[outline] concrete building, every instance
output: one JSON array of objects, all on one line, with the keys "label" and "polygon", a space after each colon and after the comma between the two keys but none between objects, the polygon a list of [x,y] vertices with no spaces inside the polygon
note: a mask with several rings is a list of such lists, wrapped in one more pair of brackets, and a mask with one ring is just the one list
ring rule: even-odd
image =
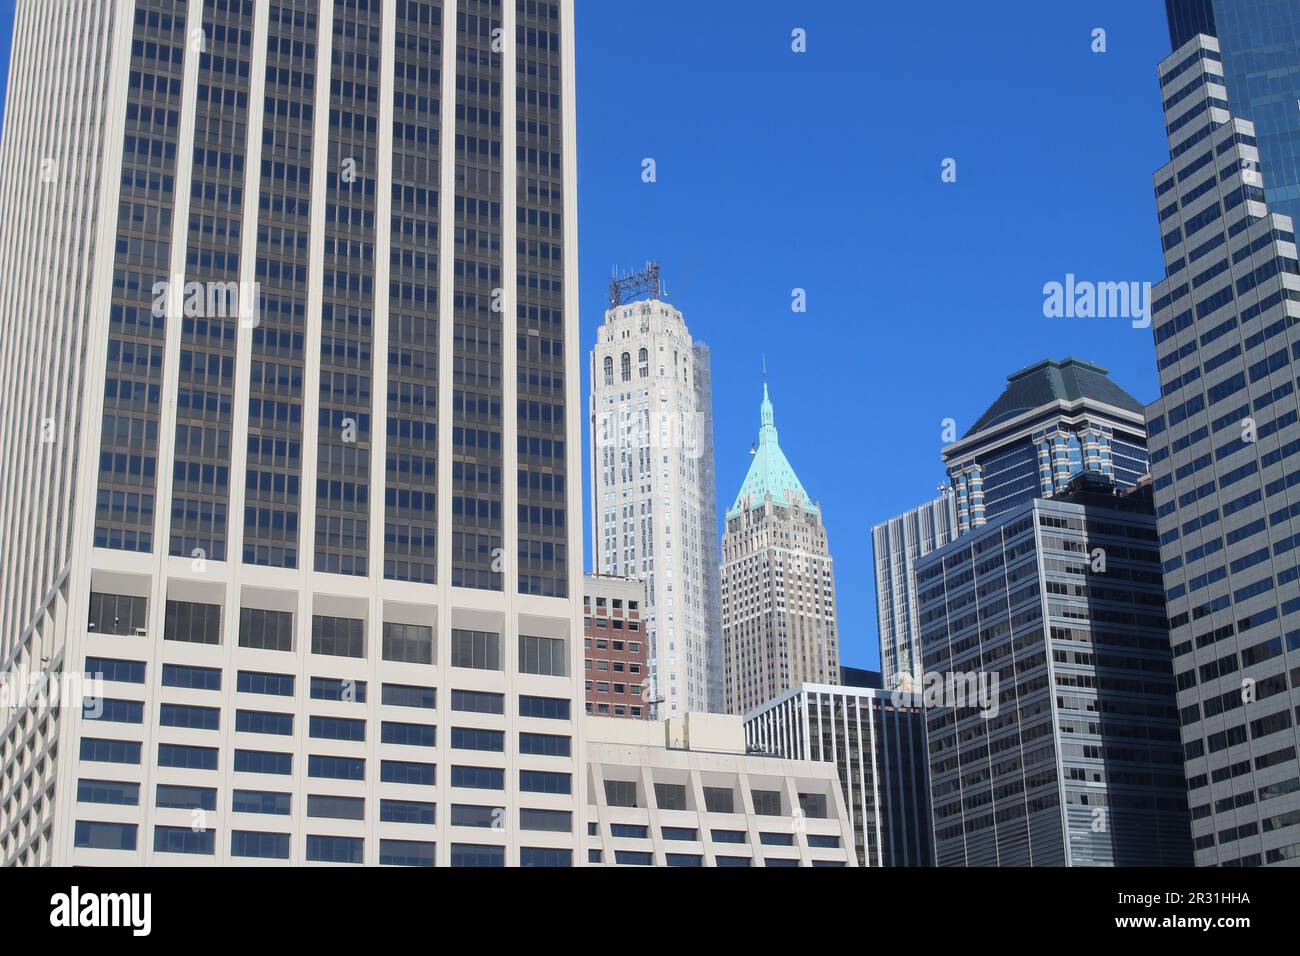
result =
[{"label": "concrete building", "polygon": [[909,689],[920,681],[920,653],[915,590],[915,564],[917,559],[945,545],[957,536],[956,499],[948,488],[938,499],[874,526],[872,530],[872,545],[876,582],[876,603],[882,674],[885,687]]},{"label": "concrete building", "polygon": [[773,409],[765,383],[759,441],[745,481],[726,517],[721,570],[725,700],[727,713],[744,714],[800,683],[836,684],[841,680],[833,564],[820,508],[808,496],[779,444]]},{"label": "concrete building", "polygon": [[1117,494],[1111,479],[1086,472],[1051,499],[1036,499],[981,526],[918,561],[917,578],[924,674],[920,695],[925,713],[936,860],[939,866],[1185,866],[1191,863],[1188,813],[1154,516],[1148,490]]},{"label": "concrete building", "polygon": [[958,534],[963,534],[1037,498],[1047,498],[1063,489],[1080,471],[1094,471],[1113,478],[1120,487],[1134,487],[1147,471],[1144,406],[1109,379],[1107,369],[1069,357],[1063,361],[1047,360],[1010,375],[1006,388],[962,438],[942,449],[943,461],[954,490]]},{"label": "concrete building", "polygon": [[[1158,67],[1172,160],[1154,174],[1167,276],[1152,289],[1153,329],[1162,395],[1148,410],[1152,475],[1180,707],[1197,865],[1300,865],[1300,767],[1296,719],[1300,698],[1300,572],[1294,559],[1300,538],[1300,429],[1295,396],[1300,365],[1300,275],[1293,221],[1270,210],[1272,178],[1255,125],[1233,115],[1234,98],[1218,39],[1198,34],[1185,42]],[[1282,169],[1283,184],[1295,170]],[[1241,3],[1242,12],[1260,5]]]},{"label": "concrete building", "polygon": [[584,670],[586,697],[585,713],[600,716],[647,718],[650,712],[645,684],[648,674],[648,650],[642,623],[645,590],[644,581],[589,575],[584,578]]},{"label": "concrete building", "polygon": [[104,680],[104,698],[88,707],[35,694],[0,709],[0,861],[65,865],[326,863],[560,866],[574,861],[582,818],[580,448],[572,2],[292,0],[85,0],[18,4],[0,166],[0,309],[9,332],[0,342],[0,670],[13,685],[88,674]]},{"label": "concrete building", "polygon": [[663,721],[632,721],[593,717],[586,722],[588,764],[587,857],[589,865],[681,866],[686,867],[857,866],[849,818],[832,767],[826,763],[747,754],[741,717],[693,713]]},{"label": "concrete building", "polygon": [[657,718],[719,707],[710,694],[711,662],[716,662],[718,583],[709,350],[694,342],[680,311],[663,299],[656,272],[650,299],[630,302],[618,301],[607,311],[591,356],[591,496],[593,569],[601,574],[643,579],[646,587],[644,623],[649,645],[650,693]]},{"label": "concrete building", "polygon": [[853,828],[858,863],[863,866],[933,866],[933,857],[924,718],[918,698],[874,688],[803,684],[745,715],[745,732],[750,751],[834,764]]}]

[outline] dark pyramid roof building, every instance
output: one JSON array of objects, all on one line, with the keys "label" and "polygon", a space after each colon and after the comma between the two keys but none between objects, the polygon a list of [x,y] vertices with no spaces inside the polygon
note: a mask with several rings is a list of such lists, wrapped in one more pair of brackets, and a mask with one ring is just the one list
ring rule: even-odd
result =
[{"label": "dark pyramid roof building", "polygon": [[1051,497],[1082,471],[1093,471],[1113,479],[1120,487],[1133,487],[1148,469],[1144,406],[1110,379],[1105,368],[1075,358],[1042,361],[1009,376],[1006,388],[963,437],[943,450],[943,459],[956,493],[959,531],[964,532],[1033,499]]},{"label": "dark pyramid roof building", "polygon": [[1145,407],[1109,378],[1107,369],[1075,358],[1068,358],[1061,361],[1046,360],[1008,376],[1008,385],[1001,395],[967,433],[966,437],[1053,402],[1071,403],[1086,399],[1142,415]]}]

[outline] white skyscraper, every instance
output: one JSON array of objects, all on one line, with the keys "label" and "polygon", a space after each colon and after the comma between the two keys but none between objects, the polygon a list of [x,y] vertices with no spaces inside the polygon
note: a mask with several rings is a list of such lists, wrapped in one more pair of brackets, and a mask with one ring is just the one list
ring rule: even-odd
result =
[{"label": "white skyscraper", "polygon": [[654,716],[667,717],[689,711],[721,710],[715,675],[720,636],[712,625],[719,603],[708,349],[693,342],[680,311],[661,299],[657,266],[651,266],[650,299],[623,303],[616,288],[592,354],[592,526],[594,567],[599,573],[641,578],[646,581],[646,624],[650,675],[646,691]]},{"label": "white skyscraper", "polygon": [[[75,0],[19,0],[0,162],[0,730],[0,863],[73,865],[273,862],[444,865],[566,865],[579,862],[583,828],[579,393],[572,0]],[[102,681],[103,697],[84,708],[49,682]]]}]

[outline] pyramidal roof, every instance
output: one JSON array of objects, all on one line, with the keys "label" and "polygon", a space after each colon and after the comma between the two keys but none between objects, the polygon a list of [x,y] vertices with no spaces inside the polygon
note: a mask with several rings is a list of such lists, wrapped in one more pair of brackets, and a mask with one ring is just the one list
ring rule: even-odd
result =
[{"label": "pyramidal roof", "polygon": [[746,498],[750,499],[750,508],[761,508],[769,493],[775,501],[784,505],[791,492],[806,510],[815,513],[819,510],[805,490],[779,445],[777,430],[774,423],[774,411],[765,382],[761,412],[761,421],[758,445],[746,477],[732,507],[727,512],[728,519],[742,512]]},{"label": "pyramidal roof", "polygon": [[1072,357],[1060,361],[1046,360],[1008,376],[1008,385],[999,397],[967,432],[966,437],[1044,405],[1054,402],[1071,403],[1080,399],[1089,399],[1140,414],[1144,414],[1144,406],[1111,380],[1105,368]]}]

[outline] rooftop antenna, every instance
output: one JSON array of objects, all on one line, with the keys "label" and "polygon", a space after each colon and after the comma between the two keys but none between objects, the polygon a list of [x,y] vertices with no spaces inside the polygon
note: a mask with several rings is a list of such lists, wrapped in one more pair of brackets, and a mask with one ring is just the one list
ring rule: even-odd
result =
[{"label": "rooftop antenna", "polygon": [[661,266],[658,261],[648,261],[643,271],[620,276],[616,268],[609,285],[609,302],[611,310],[642,296],[666,301],[666,286],[663,280]]}]

